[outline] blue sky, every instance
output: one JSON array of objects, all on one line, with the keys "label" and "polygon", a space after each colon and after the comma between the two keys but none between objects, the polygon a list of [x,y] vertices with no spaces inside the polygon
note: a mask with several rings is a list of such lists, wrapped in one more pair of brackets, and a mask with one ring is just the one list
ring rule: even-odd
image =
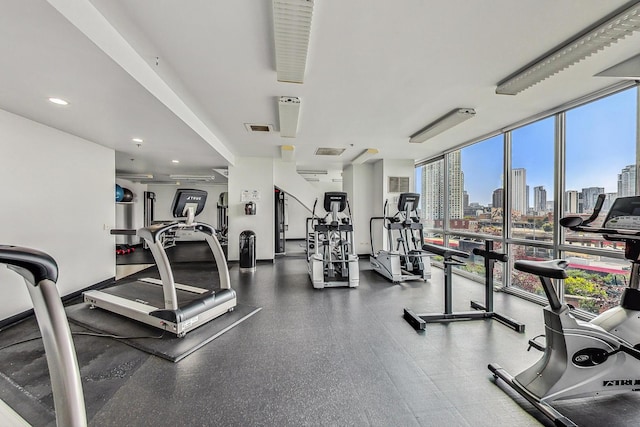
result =
[{"label": "blue sky", "polygon": [[[566,189],[579,191],[588,187],[604,187],[606,192],[617,192],[617,176],[625,166],[635,164],[636,115],[637,89],[631,89],[568,111],[566,116],[567,158]],[[530,188],[530,203],[533,202],[533,187],[541,185],[546,188],[548,201],[553,199],[553,158],[554,118],[551,117],[512,131],[512,168],[526,168],[528,184]],[[491,203],[491,193],[502,185],[502,135],[462,149],[462,167],[465,179],[465,189],[469,195],[469,201],[486,205]]]}]

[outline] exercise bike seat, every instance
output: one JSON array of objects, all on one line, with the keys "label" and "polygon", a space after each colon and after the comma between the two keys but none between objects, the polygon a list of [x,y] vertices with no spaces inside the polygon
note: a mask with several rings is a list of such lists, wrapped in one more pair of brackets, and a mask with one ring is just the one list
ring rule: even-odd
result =
[{"label": "exercise bike seat", "polygon": [[554,259],[556,260],[542,261],[529,261],[521,260],[515,261],[514,266],[515,269],[526,273],[535,274],[533,275],[557,279],[564,279],[568,277],[565,269],[568,265],[568,261],[561,259]]}]

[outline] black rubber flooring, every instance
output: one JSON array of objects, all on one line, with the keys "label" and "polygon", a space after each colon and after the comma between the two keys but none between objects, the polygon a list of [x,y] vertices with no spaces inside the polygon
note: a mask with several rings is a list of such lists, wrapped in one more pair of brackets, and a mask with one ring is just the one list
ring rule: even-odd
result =
[{"label": "black rubber flooring", "polygon": [[[111,339],[75,335],[90,426],[521,426],[552,425],[520,398],[514,399],[495,384],[486,364],[496,362],[515,375],[538,359],[540,352],[526,351],[528,339],[543,332],[541,306],[504,294],[496,294],[496,310],[526,323],[526,334],[519,334],[494,320],[466,321],[428,325],[426,332],[417,333],[401,318],[404,306],[429,313],[443,310],[443,272],[435,268],[431,282],[410,282],[394,285],[370,270],[368,260],[361,260],[360,288],[312,289],[304,258],[277,258],[274,264],[259,263],[255,273],[241,273],[238,268],[231,269],[231,279],[240,303],[264,308],[254,316],[175,364],[147,354]],[[0,350],[0,396],[35,426],[52,425],[51,395],[40,340]],[[633,426],[640,420],[640,396],[633,394],[609,398],[591,398],[555,405],[581,426]],[[483,299],[483,287],[455,276],[454,281],[454,310],[468,310],[469,299]],[[176,281],[202,286],[216,273],[201,263],[175,266]],[[37,334],[32,319],[0,332],[0,347]]]}]

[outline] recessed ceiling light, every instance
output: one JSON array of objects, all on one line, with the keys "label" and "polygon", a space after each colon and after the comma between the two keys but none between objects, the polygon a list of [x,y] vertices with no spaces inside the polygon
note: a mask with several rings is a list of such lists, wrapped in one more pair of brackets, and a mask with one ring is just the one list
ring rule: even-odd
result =
[{"label": "recessed ceiling light", "polygon": [[69,102],[63,99],[53,97],[51,97],[47,99],[53,103],[59,105],[68,105],[69,103]]},{"label": "recessed ceiling light", "polygon": [[139,138],[132,138],[132,141],[138,143],[142,143],[143,141],[143,139]]},{"label": "recessed ceiling light", "polygon": [[172,160],[173,163],[179,163],[179,160]]}]

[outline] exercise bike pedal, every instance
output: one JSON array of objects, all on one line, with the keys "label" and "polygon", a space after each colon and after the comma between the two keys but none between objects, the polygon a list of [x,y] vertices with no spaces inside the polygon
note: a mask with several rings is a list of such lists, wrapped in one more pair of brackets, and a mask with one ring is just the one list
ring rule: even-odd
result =
[{"label": "exercise bike pedal", "polygon": [[526,351],[530,351],[532,347],[539,351],[544,352],[546,347],[546,344],[542,344],[536,341],[537,338],[544,337],[544,335],[540,335],[533,338],[528,341],[529,346]]}]

